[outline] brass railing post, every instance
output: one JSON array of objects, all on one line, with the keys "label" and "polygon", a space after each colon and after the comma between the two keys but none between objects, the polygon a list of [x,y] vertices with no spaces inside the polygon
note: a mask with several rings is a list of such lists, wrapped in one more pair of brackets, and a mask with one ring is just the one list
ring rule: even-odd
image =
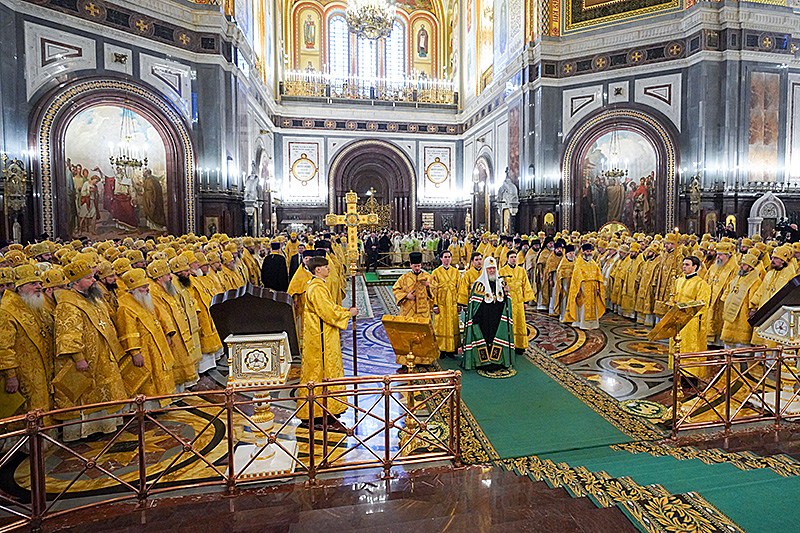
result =
[{"label": "brass railing post", "polygon": [[455,416],[453,432],[455,433],[455,455],[454,462],[457,467],[462,466],[462,462],[460,444],[460,408],[461,400],[460,402],[461,384],[461,371],[457,370],[455,378]]},{"label": "brass railing post", "polygon": [[673,387],[672,402],[673,400],[672,409],[672,438],[674,441],[677,437],[678,429],[677,425],[679,404],[678,406],[678,389],[680,386],[680,374],[679,370],[680,360],[680,353],[675,353],[673,357]]},{"label": "brass railing post", "polygon": [[314,408],[315,398],[314,389],[315,385],[313,381],[309,381],[307,384],[308,391],[307,395],[308,415],[308,432],[309,446],[308,450],[309,458],[308,475],[310,484],[315,484],[316,480],[315,451],[315,437]]},{"label": "brass railing post", "polygon": [[776,427],[780,427],[781,415],[780,404],[781,398],[782,376],[782,372],[784,361],[783,348],[779,346],[776,348],[777,354],[776,353],[777,370],[775,392],[775,423]]},{"label": "brass railing post", "polygon": [[31,507],[30,530],[34,532],[40,532],[46,509],[46,490],[44,456],[41,433],[41,425],[43,421],[42,410],[38,409],[27,414],[26,418],[28,439],[30,455],[29,456],[31,476]]},{"label": "brass railing post", "polygon": [[138,460],[139,490],[137,496],[138,501],[137,508],[144,508],[147,497],[146,462],[145,423],[145,413],[146,415],[145,405],[146,397],[140,394],[135,397],[134,402],[136,405],[136,417],[138,426],[137,430],[138,442]]},{"label": "brass railing post", "polygon": [[727,350],[725,353],[725,373],[726,377],[725,398],[725,431],[726,433],[730,432],[731,424],[730,408],[731,398],[731,351]]},{"label": "brass railing post", "polygon": [[227,430],[226,434],[228,454],[228,478],[226,482],[227,495],[233,495],[237,493],[236,478],[234,460],[234,425],[233,420],[234,404],[234,391],[233,387],[229,386],[225,388],[226,400],[226,416]]},{"label": "brass railing post", "polygon": [[384,402],[384,444],[383,479],[389,479],[390,477],[391,466],[390,443],[390,412],[391,380],[389,376],[384,376],[383,398]]}]

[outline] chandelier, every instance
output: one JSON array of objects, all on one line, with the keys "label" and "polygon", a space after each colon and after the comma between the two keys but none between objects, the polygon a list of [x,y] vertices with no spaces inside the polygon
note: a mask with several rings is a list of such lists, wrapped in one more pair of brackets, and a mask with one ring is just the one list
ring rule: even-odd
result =
[{"label": "chandelier", "polygon": [[388,37],[392,30],[396,9],[394,0],[352,0],[348,5],[345,15],[350,32],[367,39],[377,39],[383,37]]},{"label": "chandelier", "polygon": [[619,141],[618,130],[615,123],[611,133],[610,151],[611,151],[609,158],[607,159],[609,168],[602,175],[607,178],[621,178],[627,176],[628,172],[628,169],[623,170],[618,168],[617,164],[619,160]]},{"label": "chandelier", "polygon": [[148,164],[148,160],[146,152],[146,147],[140,147],[135,144],[133,140],[138,131],[132,110],[125,105],[122,109],[122,117],[119,140],[115,151],[113,143],[110,143],[110,148],[111,154],[109,158],[112,166],[120,173],[126,176],[130,176],[135,169],[146,168]]}]

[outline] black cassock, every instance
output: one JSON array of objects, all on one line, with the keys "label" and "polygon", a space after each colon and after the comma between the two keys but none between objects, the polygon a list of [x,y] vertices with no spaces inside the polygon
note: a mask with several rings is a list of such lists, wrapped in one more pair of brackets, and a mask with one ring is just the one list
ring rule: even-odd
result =
[{"label": "black cassock", "polygon": [[[295,273],[299,267],[301,254],[298,253],[293,255],[290,259],[289,270],[289,281],[293,278]],[[288,289],[288,284],[287,287]]]},{"label": "black cassock", "polygon": [[[478,308],[473,317],[473,322],[479,326],[486,342],[487,346],[491,346],[494,340],[506,302],[499,302],[495,300],[491,303],[483,302],[479,304]],[[496,282],[490,280],[491,292],[494,294]]]},{"label": "black cassock", "polygon": [[261,274],[261,280],[263,285],[268,288],[278,291],[286,292],[289,285],[289,279],[286,261],[283,255],[279,254],[271,254],[263,259]]}]

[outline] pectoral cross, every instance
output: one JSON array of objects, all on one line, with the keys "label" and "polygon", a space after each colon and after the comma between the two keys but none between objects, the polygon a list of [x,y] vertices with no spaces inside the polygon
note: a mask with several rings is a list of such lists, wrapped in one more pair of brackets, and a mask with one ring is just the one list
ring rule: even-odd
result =
[{"label": "pectoral cross", "polygon": [[[373,225],[378,223],[378,215],[374,213],[359,215],[357,211],[358,196],[355,192],[351,191],[345,194],[345,200],[347,208],[345,214],[339,215],[333,213],[326,215],[325,224],[332,226],[343,224],[347,226],[348,236],[348,257],[350,265],[352,305],[356,306],[356,285],[355,278],[357,269],[358,255],[357,233],[359,225]],[[353,337],[353,368],[354,376],[357,376],[357,349],[356,318],[352,317]],[[358,407],[358,396],[355,396],[355,406]]]},{"label": "pectoral cross", "polygon": [[343,215],[331,214],[326,215],[325,222],[328,226],[343,225],[347,226],[348,235],[347,242],[348,257],[350,264],[350,275],[354,276],[357,268],[358,256],[357,232],[360,225],[374,225],[378,223],[378,216],[375,212],[364,215],[357,214],[357,206],[358,196],[355,192],[351,191],[345,194],[345,199],[347,210]]}]

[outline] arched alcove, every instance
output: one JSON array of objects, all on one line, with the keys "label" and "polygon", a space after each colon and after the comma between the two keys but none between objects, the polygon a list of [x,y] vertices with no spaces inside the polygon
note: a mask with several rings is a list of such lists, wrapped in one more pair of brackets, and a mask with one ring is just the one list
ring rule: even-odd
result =
[{"label": "arched alcove", "polygon": [[[178,235],[195,230],[195,171],[194,150],[188,128],[179,112],[167,101],[149,87],[123,80],[103,78],[81,80],[61,86],[42,98],[31,121],[29,138],[37,153],[34,169],[34,191],[40,202],[35,206],[39,231],[63,238],[71,238],[69,221],[70,211],[67,204],[71,200],[69,196],[67,162],[65,150],[66,133],[73,120],[85,111],[97,108],[128,108],[152,127],[163,144],[165,190],[160,191],[164,198],[164,227],[167,232]],[[120,131],[110,131],[106,137],[96,140],[104,146],[113,141]],[[99,168],[104,164],[109,167],[104,174],[113,174],[107,159],[95,162]],[[105,193],[101,186],[100,197]]]},{"label": "arched alcove", "polygon": [[414,167],[407,155],[396,146],[388,142],[376,140],[363,140],[354,142],[344,147],[334,158],[329,171],[329,206],[331,212],[342,213],[346,208],[343,196],[351,190],[357,193],[362,199],[371,188],[375,190],[376,199],[382,204],[392,205],[392,228],[401,231],[413,230],[416,213],[416,192]]},{"label": "arched alcove", "polygon": [[[622,194],[620,212],[624,211],[626,202],[634,203],[628,208],[632,211],[636,210],[636,202],[648,201],[648,216],[652,216],[650,226],[630,229],[645,232],[669,231],[675,226],[676,184],[677,155],[673,135],[660,121],[645,112],[629,109],[614,109],[601,112],[588,119],[574,131],[567,140],[562,164],[562,229],[588,231],[599,228],[600,223],[594,224],[594,219],[585,220],[597,211],[587,208],[587,178],[593,182],[601,170],[591,168],[592,150],[597,150],[598,142],[602,144],[613,132],[626,137],[632,143],[641,142],[643,153],[648,152],[653,158],[652,177],[629,174],[612,179],[618,184],[627,183],[627,190],[612,192]],[[648,185],[648,178],[654,181]]]}]

